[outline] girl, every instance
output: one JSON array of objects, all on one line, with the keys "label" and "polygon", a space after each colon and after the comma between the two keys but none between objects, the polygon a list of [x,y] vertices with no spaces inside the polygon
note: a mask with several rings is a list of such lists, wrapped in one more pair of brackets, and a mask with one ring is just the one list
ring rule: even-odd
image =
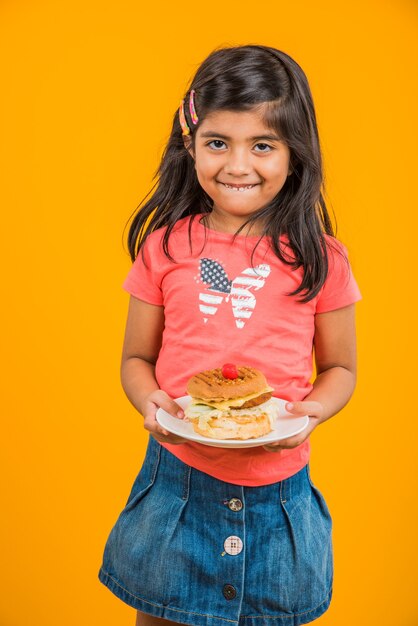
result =
[{"label": "girl", "polygon": [[[146,456],[127,503],[110,534],[98,578],[123,601],[137,609],[137,626],[156,626],[173,622],[202,626],[220,626],[228,623],[250,626],[295,626],[315,620],[328,609],[332,592],[333,568],[330,514],[321,492],[313,485],[309,472],[310,433],[346,405],[355,388],[356,364],[354,303],[361,297],[348,262],[345,248],[335,239],[323,195],[322,163],[314,108],[307,78],[295,60],[279,50],[255,44],[216,50],[201,64],[174,118],[172,131],[161,163],[158,188],[133,219],[129,234],[129,249],[134,262],[123,286],[131,294],[120,376],[128,398],[144,418],[144,426],[150,433]],[[267,446],[222,449],[182,439],[159,427],[155,414],[160,407],[181,420],[185,415],[175,400],[184,395],[188,378],[203,370],[221,367],[226,362],[253,366],[264,372],[276,396],[288,401],[287,410],[296,416],[309,415],[309,424],[300,434]],[[316,379],[310,383],[315,352]]]}]

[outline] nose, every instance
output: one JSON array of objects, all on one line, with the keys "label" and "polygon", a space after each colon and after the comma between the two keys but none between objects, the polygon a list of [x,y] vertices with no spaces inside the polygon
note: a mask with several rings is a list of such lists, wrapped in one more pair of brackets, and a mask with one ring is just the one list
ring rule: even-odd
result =
[{"label": "nose", "polygon": [[246,149],[236,149],[230,151],[227,158],[224,168],[224,173],[233,176],[243,176],[249,174],[251,171],[250,156]]}]

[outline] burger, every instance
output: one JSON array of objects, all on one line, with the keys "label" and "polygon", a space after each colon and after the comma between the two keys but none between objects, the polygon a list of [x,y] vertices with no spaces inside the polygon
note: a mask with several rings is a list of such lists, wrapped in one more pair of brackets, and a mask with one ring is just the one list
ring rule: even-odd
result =
[{"label": "burger", "polygon": [[192,398],[190,403],[185,410],[185,415],[192,424],[195,431],[203,436],[214,439],[233,439],[244,440],[264,436],[273,430],[273,426],[278,414],[278,408],[272,397],[273,388],[269,386],[263,373],[253,367],[245,366],[238,366],[228,363],[222,367],[201,372],[190,378],[187,384],[187,392]]}]

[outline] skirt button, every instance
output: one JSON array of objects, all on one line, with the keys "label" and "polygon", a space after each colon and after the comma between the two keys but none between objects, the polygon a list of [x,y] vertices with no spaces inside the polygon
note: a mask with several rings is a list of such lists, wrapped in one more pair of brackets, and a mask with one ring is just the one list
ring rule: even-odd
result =
[{"label": "skirt button", "polygon": [[230,536],[224,540],[224,548],[225,552],[231,555],[237,555],[242,551],[243,547],[243,543],[241,539],[239,537],[235,536]]},{"label": "skirt button", "polygon": [[240,511],[243,507],[242,501],[240,499],[236,498],[231,498],[228,503],[228,506],[231,511]]},{"label": "skirt button", "polygon": [[234,586],[230,584],[225,584],[223,588],[223,594],[226,600],[231,600],[235,598],[236,596],[236,590]]}]

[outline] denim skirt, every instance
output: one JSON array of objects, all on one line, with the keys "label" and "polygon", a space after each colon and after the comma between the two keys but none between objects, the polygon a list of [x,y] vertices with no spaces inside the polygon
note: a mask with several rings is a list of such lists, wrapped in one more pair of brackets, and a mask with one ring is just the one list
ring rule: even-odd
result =
[{"label": "denim skirt", "polygon": [[332,523],[328,508],[321,493],[312,483],[308,465],[291,477],[270,485],[255,487],[241,486],[221,481],[185,464],[163,447],[151,435],[143,465],[134,483],[127,503],[111,531],[106,544],[99,579],[121,600],[142,612],[176,622],[196,626],[219,626],[229,624],[244,626],[297,626],[313,621],[326,611],[331,600],[333,573],[332,538]]}]

